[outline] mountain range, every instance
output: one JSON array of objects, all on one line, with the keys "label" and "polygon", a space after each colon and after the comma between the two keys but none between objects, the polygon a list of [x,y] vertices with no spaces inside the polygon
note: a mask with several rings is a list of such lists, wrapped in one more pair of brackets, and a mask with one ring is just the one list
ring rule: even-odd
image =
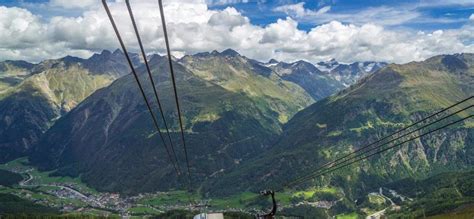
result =
[{"label": "mountain range", "polygon": [[[273,60],[262,62],[248,58],[231,49],[216,51],[195,54],[173,59],[189,154],[193,183],[201,194],[212,197],[234,195],[244,192],[272,188],[341,155],[357,149],[397,129],[474,94],[474,54],[439,55],[423,61],[404,64],[389,64],[381,62],[361,62],[342,64],[334,60],[314,64],[302,60],[290,63]],[[99,191],[119,192],[125,194],[184,189],[186,179],[175,175],[134,79],[121,51],[104,51],[87,59],[68,56],[60,59],[48,60],[35,64],[22,61],[3,61],[0,65],[0,163],[28,155],[32,164],[55,175],[78,177],[85,183]],[[437,173],[472,168],[474,157],[473,123],[470,120],[363,162],[359,165],[313,180],[303,185],[299,189],[315,186],[338,187],[352,201],[365,194],[376,185],[382,185],[405,178],[425,178]],[[167,58],[156,54],[148,57],[174,145],[181,169],[185,169],[183,146],[179,137],[179,128]],[[138,55],[130,53],[156,115],[157,107],[145,68]],[[160,130],[164,130],[163,121],[159,118]]]},{"label": "mountain range", "polygon": [[341,63],[337,62],[334,58],[329,61],[325,62],[319,62],[315,65],[320,71],[325,72],[332,78],[342,83],[346,87],[347,87],[355,83],[361,78],[370,74],[386,66],[388,64],[385,62],[375,62],[371,61],[348,63],[350,64]]},{"label": "mountain range", "polygon": [[[287,80],[276,71],[262,63],[245,57],[232,50],[226,50],[222,52],[201,53],[191,56],[186,56],[173,62],[178,76],[177,81],[183,106],[186,135],[188,141],[191,165],[197,182],[202,181],[225,170],[233,168],[267,150],[271,139],[280,134],[282,125],[297,112],[315,101],[309,93],[297,83]],[[165,190],[184,183],[173,175],[173,169],[167,163],[166,155],[157,135],[153,131],[149,116],[131,75],[126,75],[107,87],[93,94],[68,114],[60,119],[44,134],[32,156],[32,162],[46,170],[57,169],[57,174],[78,175],[86,182],[101,190],[108,191],[119,191],[127,193],[148,192],[158,189]],[[171,125],[173,142],[178,142],[178,126],[171,91],[169,74],[165,57],[154,55],[150,60],[154,77],[158,83],[158,92],[161,96],[167,122]],[[295,78],[312,74],[309,69],[300,69],[300,65],[294,65]],[[142,81],[146,81],[145,67],[141,66],[138,71]],[[177,143],[178,159],[183,160],[181,145]],[[137,179],[145,180],[141,188],[134,187]],[[145,85],[147,94],[152,97],[152,90],[150,86]],[[314,86],[333,86],[329,84],[321,83]],[[337,82],[321,75],[325,81]],[[155,183],[166,178],[166,183]],[[135,161],[138,155],[140,162]],[[318,96],[330,95],[324,93]],[[120,184],[115,183],[120,180]]]},{"label": "mountain range", "polygon": [[[5,61],[0,64],[0,119],[0,148],[3,152],[0,156],[0,161],[4,162],[27,154],[45,131],[60,117],[68,112],[97,89],[107,86],[115,79],[128,73],[130,68],[123,64],[124,55],[119,49],[112,53],[107,51],[94,55],[87,60],[69,56],[55,60],[47,60],[35,65],[24,61]],[[140,60],[134,59],[138,65]]]},{"label": "mountain range", "polygon": [[[83,100],[98,89],[107,86],[117,79],[128,74],[130,70],[124,59],[123,53],[119,50],[112,52],[105,50],[99,54],[95,54],[88,59],[84,59],[70,56],[54,60],[46,60],[37,64],[29,63],[25,61],[8,61],[0,62],[0,111],[0,122],[0,147],[4,152],[0,157],[0,161],[4,162],[28,154],[31,148],[46,131],[53,125],[56,120],[67,113]],[[264,108],[268,108],[277,116],[279,123],[284,123],[297,112],[317,100],[327,96],[343,88],[342,84],[319,72],[309,63],[304,67],[295,64],[292,74],[284,73],[263,63],[245,57],[229,49],[222,52],[202,53],[183,57],[177,61],[190,70],[198,77],[215,84],[231,92],[242,92],[253,100],[265,105]],[[135,67],[143,66],[138,54],[130,53]],[[280,132],[280,125],[274,127],[276,131]]]},{"label": "mountain range", "polygon": [[[365,145],[416,121],[474,94],[474,54],[458,54],[454,55],[435,56],[422,62],[414,62],[402,65],[392,64],[363,79],[349,88],[315,103],[299,112],[283,127],[283,131],[270,151],[266,152],[269,156],[260,157],[250,161],[236,169],[216,176],[216,180],[209,183],[209,190],[226,194],[235,191],[249,190],[256,191],[260,189],[275,187],[274,183],[279,183],[287,181]],[[408,177],[426,177],[434,173],[450,170],[469,169],[474,159],[472,119],[468,121],[423,138],[354,166],[314,180],[319,186],[337,185],[346,189],[346,195],[361,195],[369,185],[383,184],[397,179]],[[472,107],[467,113],[455,115],[459,118],[473,113]],[[225,186],[226,189],[216,190]],[[455,109],[468,106],[467,104]]]}]

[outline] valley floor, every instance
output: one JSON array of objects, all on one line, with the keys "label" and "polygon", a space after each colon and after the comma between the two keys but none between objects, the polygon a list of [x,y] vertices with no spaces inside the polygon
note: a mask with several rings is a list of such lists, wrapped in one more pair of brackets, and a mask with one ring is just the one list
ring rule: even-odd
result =
[{"label": "valley floor", "polygon": [[[116,193],[99,192],[87,186],[76,178],[51,176],[49,172],[42,172],[33,167],[28,165],[27,158],[22,158],[0,165],[0,169],[19,174],[24,178],[12,186],[0,186],[0,194],[14,195],[40,205],[57,209],[63,214],[70,215],[91,215],[100,216],[135,217],[159,215],[171,211],[184,210],[188,212],[213,211],[217,212],[230,211],[250,215],[261,212],[262,206],[270,206],[269,202],[264,201],[257,203],[256,199],[257,195],[249,192],[227,198],[202,200],[198,195],[190,195],[192,199],[202,201],[197,205],[206,207],[196,207],[189,204],[189,198],[185,191],[174,191],[142,194],[126,197]],[[388,210],[391,213],[402,208],[393,202],[392,198],[400,198],[408,200],[411,198],[401,196],[393,190],[380,188],[378,192],[368,193],[366,204],[361,205],[360,209],[351,213],[338,213],[331,209],[339,203],[346,201],[342,191],[337,188],[315,188],[304,191],[297,191],[278,193],[279,212],[294,212],[294,209],[317,209],[316,213],[330,217],[330,213],[336,218],[368,218],[372,219],[385,217]],[[470,218],[474,217],[473,204],[466,207],[457,209],[453,212],[440,214],[431,218]]]}]

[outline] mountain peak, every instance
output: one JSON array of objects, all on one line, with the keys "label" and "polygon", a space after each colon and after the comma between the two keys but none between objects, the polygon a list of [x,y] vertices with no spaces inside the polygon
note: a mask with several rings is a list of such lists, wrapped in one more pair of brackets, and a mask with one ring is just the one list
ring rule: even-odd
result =
[{"label": "mountain peak", "polygon": [[299,61],[294,62],[294,64],[303,65],[312,65],[312,64],[308,62],[303,60],[299,60]]},{"label": "mountain peak", "polygon": [[117,49],[113,52],[113,55],[122,55],[125,54],[121,51],[123,50]]},{"label": "mountain peak", "polygon": [[325,72],[329,72],[335,69],[339,66],[339,62],[338,62],[333,58],[328,61],[321,61],[316,64],[317,67],[320,71]]},{"label": "mountain peak", "polygon": [[109,57],[113,54],[108,50],[104,50],[100,53],[94,53],[90,58],[89,56],[88,60],[93,60],[98,59],[102,57]]},{"label": "mountain peak", "polygon": [[28,69],[34,68],[33,67],[36,65],[34,64],[26,61],[20,60],[6,60],[2,62],[0,62],[0,65],[9,64],[20,67]]},{"label": "mountain peak", "polygon": [[84,59],[77,57],[68,55],[64,57],[59,60],[62,61],[67,64],[80,63],[83,61],[84,61]]},{"label": "mountain peak", "polygon": [[274,59],[270,59],[268,62],[268,64],[273,64],[280,63],[278,61]]},{"label": "mountain peak", "polygon": [[[104,50],[99,53],[96,53],[87,59],[83,63],[83,67],[87,68],[91,73],[96,74],[105,74],[110,75],[117,78],[122,76],[130,72],[130,69],[127,62],[126,63],[125,54],[119,49],[117,49],[112,52],[109,50]],[[129,53],[132,62],[138,66],[140,65],[140,56],[135,53]]]},{"label": "mountain peak", "polygon": [[104,50],[99,54],[102,55],[111,55],[112,53],[112,52],[108,50]]},{"label": "mountain peak", "polygon": [[469,68],[467,64],[461,59],[459,54],[454,54],[456,55],[446,55],[442,57],[441,61],[442,65],[451,71],[462,70],[468,69]]},{"label": "mountain peak", "polygon": [[153,54],[151,55],[150,55],[147,57],[149,61],[150,60],[151,63],[151,60],[158,59],[162,58],[164,56],[160,56],[159,54]]},{"label": "mountain peak", "polygon": [[[212,53],[209,52],[201,52],[197,53],[193,55],[187,55],[185,56],[189,56],[204,57],[208,56]],[[214,50],[213,53],[215,51],[217,54],[217,51]]]},{"label": "mountain peak", "polygon": [[236,51],[232,49],[228,48],[230,49],[227,49],[221,52],[220,54],[226,56],[239,56],[240,54]]},{"label": "mountain peak", "polygon": [[339,64],[339,62],[334,58],[333,58],[328,61],[321,61],[317,63],[317,65],[326,66],[334,66]]}]

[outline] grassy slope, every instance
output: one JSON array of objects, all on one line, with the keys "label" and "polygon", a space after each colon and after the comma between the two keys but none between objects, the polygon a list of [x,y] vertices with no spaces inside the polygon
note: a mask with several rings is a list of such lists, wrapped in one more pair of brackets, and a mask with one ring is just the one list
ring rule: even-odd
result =
[{"label": "grassy slope", "polygon": [[16,174],[16,173],[0,169],[0,185],[3,186],[11,186],[20,182],[23,178],[20,174]]},{"label": "grassy slope", "polygon": [[113,78],[111,76],[99,75],[92,75],[85,69],[77,65],[73,65],[66,67],[59,62],[58,64],[41,72],[31,75],[15,86],[7,89],[0,93],[0,117],[7,119],[0,121],[0,147],[2,147],[4,152],[0,157],[0,162],[7,161],[25,155],[31,148],[45,131],[52,125],[57,118],[74,107],[93,92],[111,83]]},{"label": "grassy slope", "polygon": [[[34,161],[49,169],[59,168],[59,174],[76,175],[84,173],[83,179],[104,191],[142,192],[155,190],[160,187],[165,189],[183,185],[182,179],[178,180],[170,167],[159,136],[155,132],[149,113],[138,90],[133,76],[127,75],[117,80],[111,85],[93,94],[72,111],[55,123],[40,143],[39,152],[34,154]],[[265,147],[267,137],[278,133],[280,124],[269,107],[261,107],[250,98],[242,93],[231,92],[212,83],[200,79],[175,62],[175,67],[187,142],[192,167],[195,168],[196,180],[205,180],[211,177],[221,177],[222,171],[233,167],[243,160],[255,155]],[[161,100],[172,135],[179,161],[185,161],[178,133],[179,129],[174,100],[172,92],[167,63],[164,58],[155,58],[151,62],[158,85]],[[154,96],[144,73],[145,69],[138,69],[149,98]],[[153,109],[157,110],[153,98],[152,97]],[[137,183],[143,186],[136,187]]]},{"label": "grassy slope", "polygon": [[[40,171],[35,167],[30,165],[27,157],[22,157],[4,164],[0,164],[0,170],[4,170],[6,171],[23,173],[21,178],[29,178],[28,174],[34,178],[28,182],[30,184],[41,185],[53,183],[70,183],[75,184],[78,189],[82,192],[87,194],[88,193],[95,194],[98,192],[92,188],[87,187],[81,180],[80,178],[74,178],[66,176],[55,176],[52,171]],[[51,189],[51,187],[43,186],[47,189]]]},{"label": "grassy slope", "polygon": [[0,62],[0,99],[4,94],[8,92],[8,90],[15,86],[25,79],[30,73],[30,69],[34,67],[34,65],[30,63],[19,61],[20,62],[12,61],[2,61],[4,62]]},{"label": "grassy slope", "polygon": [[334,216],[337,218],[335,219],[356,219],[360,218],[359,215],[358,215],[355,213],[350,213],[348,214],[342,214]]},{"label": "grassy slope", "polygon": [[110,84],[113,80],[112,76],[102,75],[91,75],[87,70],[75,65],[74,65],[67,68],[61,67],[49,69],[41,73],[33,75],[23,82],[17,89],[26,89],[30,87],[37,91],[37,95],[42,95],[47,97],[51,102],[53,104],[65,111],[69,111],[93,92]]},{"label": "grassy slope", "polygon": [[[45,206],[51,206],[55,207],[62,206],[72,206],[79,208],[88,207],[88,204],[80,200],[55,196],[50,192],[61,189],[57,186],[53,186],[53,184],[59,183],[71,185],[77,190],[84,194],[92,194],[97,195],[97,191],[84,185],[79,178],[62,177],[52,176],[49,174],[52,172],[42,172],[29,165],[26,157],[23,157],[0,165],[0,170],[4,170],[21,173],[24,179],[28,179],[30,175],[34,178],[28,181],[27,185],[20,186],[15,184],[11,187],[0,187],[0,195],[13,195],[18,198],[24,200],[24,204],[27,208],[28,203],[36,202],[36,206],[43,208],[50,208]],[[104,215],[101,212],[93,213],[94,209],[87,209],[87,212],[83,212],[75,214],[67,214],[68,217],[73,218],[77,217],[80,218],[89,214],[93,215]],[[18,213],[18,208],[10,204],[5,206],[6,210],[5,212]],[[23,212],[26,213],[30,213],[36,215],[41,215],[41,212]]]},{"label": "grassy slope", "polygon": [[467,207],[458,207],[466,204],[469,209],[474,201],[474,171],[466,171],[464,172],[452,172],[439,174],[423,180],[419,180],[407,179],[392,183],[388,187],[397,191],[404,195],[412,198],[413,200],[402,203],[402,207],[401,212],[395,211],[389,212],[389,215],[393,215],[395,217],[414,217],[429,216],[454,214],[459,211],[460,213]]},{"label": "grassy slope", "polygon": [[[467,54],[462,56],[443,56],[435,57],[424,62],[401,65],[391,65],[366,78],[356,85],[336,95],[316,103],[299,113],[285,126],[282,136],[274,150],[262,158],[253,160],[219,181],[217,185],[225,185],[226,190],[217,191],[216,194],[226,194],[235,190],[256,190],[275,187],[316,167],[361,145],[367,144],[405,124],[409,124],[418,119],[466,97],[474,92],[472,84],[474,69],[473,55]],[[472,131],[467,124],[454,126],[430,138],[424,138],[420,143],[407,145],[401,149],[385,153],[383,157],[379,157],[352,167],[340,170],[332,177],[324,177],[312,182],[308,185],[327,185],[328,183],[344,187],[347,195],[359,193],[372,186],[390,179],[415,175],[421,177],[432,171],[467,167],[471,161],[465,158],[472,156],[473,150],[469,146],[471,141]],[[460,67],[450,71],[451,63],[459,60],[463,60]],[[221,187],[213,185],[213,191]],[[445,135],[452,137],[444,139]]]},{"label": "grassy slope", "polygon": [[14,195],[8,194],[0,194],[0,215],[7,216],[17,215],[14,217],[20,217],[18,216],[26,217],[29,215],[35,215],[35,217],[42,216],[46,217],[47,216],[51,216],[59,214],[58,210],[40,205],[34,203],[30,201],[22,199]]},{"label": "grassy slope", "polygon": [[465,205],[467,206],[462,206],[455,210],[455,211],[438,215],[432,216],[427,217],[427,218],[432,219],[450,219],[454,218],[459,219],[472,219],[474,216],[474,205]]},{"label": "grassy slope", "polygon": [[[204,57],[198,57],[188,56],[183,59],[182,63],[192,71],[196,75],[203,79],[219,85],[232,92],[241,92],[252,98],[257,103],[265,105],[261,107],[267,107],[278,113],[278,118],[280,122],[285,123],[298,111],[312,103],[313,99],[301,88],[297,85],[291,82],[281,80],[276,74],[272,73],[266,75],[262,74],[263,69],[253,69],[249,60],[243,57],[239,56],[229,58],[218,55],[211,55]],[[270,69],[264,69],[270,71]]]}]

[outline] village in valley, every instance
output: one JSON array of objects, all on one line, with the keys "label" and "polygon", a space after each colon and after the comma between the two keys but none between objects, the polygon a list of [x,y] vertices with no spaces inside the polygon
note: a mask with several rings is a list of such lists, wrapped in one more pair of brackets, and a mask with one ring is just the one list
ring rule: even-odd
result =
[{"label": "village in valley", "polygon": [[[254,214],[264,209],[254,206],[246,206],[244,203],[255,198],[255,193],[246,193],[232,199],[203,199],[191,194],[193,199],[200,200],[199,203],[192,204],[188,202],[190,196],[184,191],[175,191],[147,193],[130,196],[122,195],[118,193],[100,192],[87,186],[78,178],[52,176],[51,172],[42,172],[29,165],[26,158],[21,158],[5,164],[0,165],[0,169],[20,174],[23,178],[18,184],[10,187],[0,185],[0,193],[9,193],[41,205],[58,209],[63,213],[92,215],[99,216],[118,216],[122,217],[139,216],[149,216],[158,215],[173,210],[184,210],[204,212],[220,212],[227,211]],[[342,199],[314,201],[310,199],[317,190],[311,191],[302,191],[291,193],[279,193],[280,200],[279,207],[281,209],[303,205],[308,205],[318,208],[329,209]],[[380,211],[373,212],[374,216],[382,217],[386,209],[396,209],[400,206],[395,205],[387,195],[393,197],[399,195],[394,191],[385,191],[381,191],[368,194],[375,200],[384,202],[386,200],[392,204]],[[323,192],[337,194],[339,190],[332,188],[319,188]]]}]

